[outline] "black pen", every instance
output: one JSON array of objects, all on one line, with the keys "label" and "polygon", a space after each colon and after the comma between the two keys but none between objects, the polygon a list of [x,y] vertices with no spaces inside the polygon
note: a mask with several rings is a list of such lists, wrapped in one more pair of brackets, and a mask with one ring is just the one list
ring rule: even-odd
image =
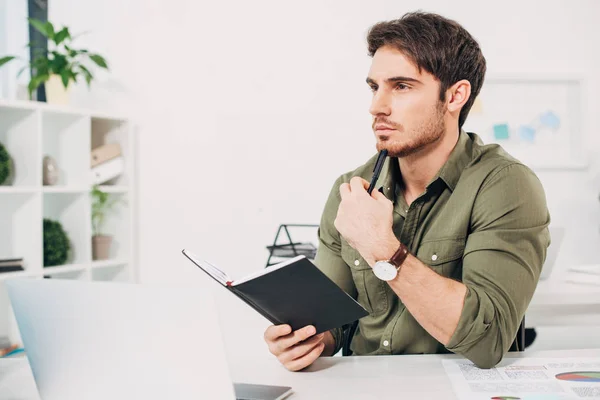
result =
[{"label": "black pen", "polygon": [[370,183],[369,187],[367,191],[370,196],[375,186],[380,174],[387,156],[388,151],[384,149],[385,150],[381,150],[378,156],[373,172],[373,176]]}]

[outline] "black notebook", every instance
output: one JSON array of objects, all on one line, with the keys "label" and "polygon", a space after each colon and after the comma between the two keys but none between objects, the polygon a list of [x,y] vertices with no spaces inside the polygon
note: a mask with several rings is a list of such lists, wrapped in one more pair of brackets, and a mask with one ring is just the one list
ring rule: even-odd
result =
[{"label": "black notebook", "polygon": [[208,262],[202,260],[187,250],[182,250],[183,254],[196,265],[210,276],[237,296],[275,325],[289,324],[294,331],[308,325],[314,325],[318,334],[351,323],[367,315],[367,311],[357,302],[332,281],[308,259],[302,255],[268,267],[246,277],[236,280],[232,279],[219,269]]}]

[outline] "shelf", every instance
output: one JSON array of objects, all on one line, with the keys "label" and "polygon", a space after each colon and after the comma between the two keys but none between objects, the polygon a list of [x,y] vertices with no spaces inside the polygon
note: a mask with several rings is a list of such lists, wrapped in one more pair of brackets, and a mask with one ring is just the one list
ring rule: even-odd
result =
[{"label": "shelf", "polygon": [[44,269],[35,275],[52,275],[68,273],[75,272],[80,272],[85,270],[87,266],[86,264],[71,264],[65,265],[48,267],[42,268]]},{"label": "shelf", "polygon": [[[14,278],[37,279],[58,279],[130,282],[137,280],[135,246],[136,240],[135,217],[137,177],[134,130],[130,120],[119,115],[32,101],[9,101],[0,99],[0,141],[9,153],[14,166],[11,176],[0,188],[0,258],[23,258],[24,271],[0,273],[0,336],[8,336],[16,343],[20,343],[18,330],[8,297],[5,281]],[[126,167],[121,175],[101,184],[99,188],[120,202],[107,215],[101,231],[114,237],[108,260],[94,261],[92,257],[92,186],[91,150],[108,143],[119,143]],[[70,242],[71,251],[62,265],[43,267],[43,218],[60,222]],[[54,185],[43,185],[43,160],[46,155],[52,157],[58,169],[58,178]]]},{"label": "shelf", "polygon": [[39,271],[31,271],[26,270],[22,271],[19,271],[3,273],[0,273],[0,281],[16,278],[32,277],[35,276],[39,275],[42,273]]},{"label": "shelf", "polygon": [[63,114],[75,116],[85,116],[99,119],[115,121],[125,121],[127,118],[120,114],[111,112],[106,112],[99,110],[94,110],[82,108],[75,108],[71,106],[52,105],[44,102],[0,99],[0,109],[10,109],[16,111],[21,111],[26,110],[35,111],[39,110],[45,113]]},{"label": "shelf", "polygon": [[99,188],[100,190],[105,192],[108,193],[120,193],[124,194],[128,192],[129,190],[128,186],[122,185],[100,185]]},{"label": "shelf", "polygon": [[111,260],[105,260],[93,261],[92,264],[92,269],[96,269],[109,268],[121,266],[128,264],[128,261],[125,259],[113,259]]},{"label": "shelf", "polygon": [[37,113],[26,110],[8,110],[0,107],[0,142],[6,149],[12,161],[12,173],[9,177],[8,182],[12,183],[12,187],[30,187],[38,183],[41,175],[41,161],[37,155],[39,151],[40,141],[39,129],[40,119]]},{"label": "shelf", "polygon": [[115,264],[107,264],[100,267],[92,268],[91,273],[91,279],[94,281],[125,282],[132,282],[131,268],[127,268],[127,263],[122,263],[118,264],[114,263]]},{"label": "shelf", "polygon": [[25,193],[22,193],[9,196],[3,196],[0,209],[0,253],[0,258],[24,258],[24,269],[35,268],[42,264],[42,253],[40,250],[42,247],[42,223],[39,218],[39,211],[41,208],[41,196],[37,194]]},{"label": "shelf", "polygon": [[91,258],[91,236],[88,232],[90,221],[90,202],[88,197],[77,192],[75,193],[46,193],[43,197],[43,217],[51,220],[60,222],[70,242],[71,246],[67,263],[79,264],[89,262]]},{"label": "shelf", "polygon": [[90,156],[89,151],[73,151],[73,149],[90,149],[90,121],[89,117],[81,116],[76,114],[72,115],[62,114],[43,114],[41,119],[42,121],[42,150],[43,156],[48,156],[52,158],[56,165],[58,177],[57,186],[76,187],[83,187],[90,183],[89,172]]},{"label": "shelf", "polygon": [[60,274],[64,274],[76,272],[84,272],[87,268],[87,264],[70,264],[68,265],[54,266],[50,267],[46,267],[42,269],[38,269],[31,271],[28,270],[4,273],[0,273],[0,281],[16,278],[44,276],[44,275],[49,276]]},{"label": "shelf", "polygon": [[41,190],[45,193],[63,193],[68,194],[87,193],[91,190],[89,189],[84,187],[68,186],[43,186]]},{"label": "shelf", "polygon": [[[92,186],[88,187],[78,186],[42,186],[42,191],[45,193],[64,193],[69,194],[86,193],[86,194],[91,192]],[[123,194],[127,193],[130,189],[126,186],[122,185],[99,185],[99,189],[106,193]],[[32,192],[38,189],[32,188],[27,192]],[[16,190],[15,193],[19,193],[22,191]],[[2,193],[1,186],[0,188],[0,193]]]},{"label": "shelf", "polygon": [[31,186],[0,186],[0,194],[32,194],[36,193],[40,190],[39,187]]}]

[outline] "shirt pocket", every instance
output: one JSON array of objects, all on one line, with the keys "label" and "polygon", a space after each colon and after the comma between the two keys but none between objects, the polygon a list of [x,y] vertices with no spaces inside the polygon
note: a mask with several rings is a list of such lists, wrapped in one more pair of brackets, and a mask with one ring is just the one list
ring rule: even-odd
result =
[{"label": "shirt pocket", "polygon": [[423,241],[420,245],[417,251],[416,257],[421,261],[439,274],[445,277],[460,277],[460,273],[462,268],[462,258],[464,253],[466,238],[441,238],[439,239],[432,239]]},{"label": "shirt pocket", "polygon": [[357,292],[357,301],[368,311],[371,316],[377,316],[387,311],[389,306],[389,297],[386,286],[386,283],[375,276],[372,269],[359,253],[347,243],[343,241],[341,252],[343,260],[349,265]]}]

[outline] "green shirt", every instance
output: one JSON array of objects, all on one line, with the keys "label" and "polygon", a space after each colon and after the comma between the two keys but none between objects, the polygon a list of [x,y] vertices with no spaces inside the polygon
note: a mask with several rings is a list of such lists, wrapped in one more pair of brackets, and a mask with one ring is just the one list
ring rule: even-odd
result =
[{"label": "green shirt", "polygon": [[[323,272],[367,309],[371,315],[361,318],[350,348],[357,355],[422,354],[452,352],[462,355],[481,367],[491,367],[500,361],[511,345],[536,287],[550,242],[549,227],[550,219],[543,187],[534,173],[527,167],[509,155],[498,144],[484,145],[476,134],[461,131],[458,141],[449,158],[421,195],[408,207],[401,193],[401,172],[396,158],[388,157],[377,186],[382,186],[384,195],[393,202],[393,230],[398,240],[407,246],[412,254],[440,275],[463,282],[468,288],[458,326],[446,347],[424,330],[385,281],[379,280],[359,253],[344,240],[333,225],[340,202],[339,186],[356,175],[370,181],[376,156],[357,169],[340,177],[334,184],[324,209],[319,230],[319,243],[315,263]],[[340,328],[332,331],[336,344],[336,353],[343,345],[343,336]]]}]

